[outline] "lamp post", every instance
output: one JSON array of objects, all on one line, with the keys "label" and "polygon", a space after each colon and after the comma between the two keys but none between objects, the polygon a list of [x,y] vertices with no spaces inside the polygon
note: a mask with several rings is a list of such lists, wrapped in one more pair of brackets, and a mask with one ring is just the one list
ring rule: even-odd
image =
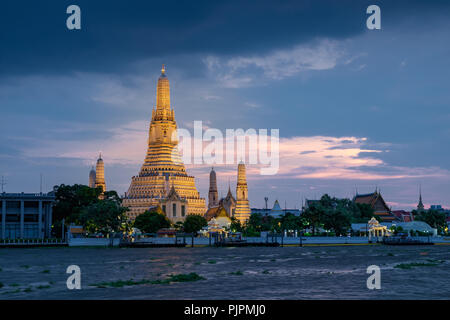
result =
[{"label": "lamp post", "polygon": [[299,244],[301,248],[302,246],[302,242],[303,238],[302,240],[303,235],[303,231],[300,231],[300,244]]}]

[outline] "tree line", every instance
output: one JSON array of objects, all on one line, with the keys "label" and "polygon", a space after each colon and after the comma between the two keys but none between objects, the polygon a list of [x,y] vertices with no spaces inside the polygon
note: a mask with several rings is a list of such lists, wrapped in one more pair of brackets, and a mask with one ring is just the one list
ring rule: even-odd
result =
[{"label": "tree line", "polygon": [[120,233],[129,232],[134,226],[145,233],[156,233],[159,229],[173,227],[180,231],[191,233],[195,233],[208,224],[204,217],[195,215],[188,215],[183,223],[172,224],[170,220],[165,216],[160,207],[147,211],[136,218],[134,222],[130,222],[126,214],[129,209],[121,206],[122,202],[116,191],[107,191],[102,194],[102,187],[94,188],[79,184],[71,185],[62,184],[54,187],[55,201],[53,209],[53,232],[56,237],[62,237],[62,224],[68,225],[73,224],[82,226],[87,233],[107,235],[113,233]]},{"label": "tree line", "polygon": [[[173,224],[165,215],[159,206],[139,215],[133,223],[127,218],[126,213],[129,209],[121,206],[122,201],[116,191],[107,191],[100,197],[102,193],[101,188],[93,188],[83,185],[61,185],[53,187],[56,198],[53,211],[53,228],[55,236],[61,236],[61,225],[63,221],[67,225],[72,224],[81,225],[88,233],[99,233],[106,234],[118,232],[129,232],[133,226],[145,233],[155,233],[160,229],[173,227],[177,230],[188,233],[196,233],[208,224],[204,216],[194,215],[188,215],[184,221]],[[301,215],[297,216],[288,212],[281,217],[264,216],[260,214],[252,214],[247,222],[243,225],[232,216],[230,231],[242,232],[249,236],[257,236],[262,231],[281,232],[285,230],[310,231],[311,235],[317,235],[319,230],[328,230],[337,236],[347,234],[351,228],[351,223],[366,223],[373,217],[380,221],[379,217],[375,215],[370,205],[357,203],[349,199],[339,199],[325,194],[319,200],[311,201],[308,206],[304,208]],[[414,219],[425,222],[442,234],[447,232],[446,213],[431,209],[421,211],[413,210]]]},{"label": "tree line", "polygon": [[330,230],[336,235],[342,235],[347,233],[351,226],[351,223],[367,223],[374,215],[374,211],[369,205],[365,204],[356,203],[348,199],[339,199],[326,194],[316,201],[311,201],[309,205],[305,208],[299,217],[287,211],[283,216],[278,217],[266,216],[259,214],[252,214],[247,224],[242,225],[236,220],[232,219],[231,230],[244,232],[249,235],[256,235],[262,231],[279,232],[286,230],[295,230],[299,231],[310,230],[312,235],[317,235],[318,229]]},{"label": "tree line", "polygon": [[433,228],[437,229],[439,234],[445,234],[448,232],[448,228],[446,220],[447,216],[446,213],[437,210],[431,209],[427,209],[429,210],[413,210],[412,212],[414,216],[414,220],[421,221],[425,222]]}]

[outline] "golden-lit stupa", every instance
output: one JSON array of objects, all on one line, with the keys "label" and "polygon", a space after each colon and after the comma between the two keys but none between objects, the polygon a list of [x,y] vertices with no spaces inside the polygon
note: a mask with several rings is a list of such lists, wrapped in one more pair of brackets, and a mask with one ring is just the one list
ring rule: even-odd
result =
[{"label": "golden-lit stupa", "polygon": [[[122,204],[130,209],[127,214],[131,220],[151,207],[159,205],[170,219],[177,220],[184,219],[185,215],[192,214],[202,215],[206,212],[205,199],[200,197],[195,185],[195,178],[188,175],[177,149],[178,141],[176,133],[177,127],[173,110],[170,104],[170,85],[163,65],[157,85],[157,97],[156,110],[152,109],[152,117],[149,130],[148,149],[145,160],[138,175],[133,177],[129,188],[123,200]],[[166,208],[166,200],[173,188],[181,201],[171,203],[170,208]],[[185,206],[187,200],[187,209]]]},{"label": "golden-lit stupa", "polygon": [[105,192],[106,190],[106,186],[104,172],[104,163],[101,154],[100,154],[96,164],[95,177],[95,188],[100,187],[102,188],[102,192]]},{"label": "golden-lit stupa", "polygon": [[241,162],[238,166],[238,178],[236,190],[236,204],[234,216],[243,224],[249,220],[251,214],[251,210],[249,205],[248,194],[248,189],[246,177],[246,173],[245,164]]}]

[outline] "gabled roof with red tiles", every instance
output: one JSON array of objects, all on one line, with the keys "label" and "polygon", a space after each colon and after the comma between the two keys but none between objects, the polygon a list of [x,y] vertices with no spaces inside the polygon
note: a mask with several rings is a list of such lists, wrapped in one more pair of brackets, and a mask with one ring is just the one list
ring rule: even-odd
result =
[{"label": "gabled roof with red tiles", "polygon": [[409,222],[413,221],[413,217],[411,212],[403,210],[395,210],[391,212],[394,215],[399,219],[405,222]]}]

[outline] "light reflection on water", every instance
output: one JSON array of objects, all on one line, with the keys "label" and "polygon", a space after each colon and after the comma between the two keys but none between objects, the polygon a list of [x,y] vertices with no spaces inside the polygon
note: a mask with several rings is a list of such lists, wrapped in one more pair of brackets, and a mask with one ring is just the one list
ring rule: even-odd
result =
[{"label": "light reflection on water", "polygon": [[[4,286],[0,290],[0,299],[450,299],[450,290],[446,284],[449,279],[450,246],[415,247],[361,246],[344,247],[230,248],[182,248],[94,249],[84,248],[2,249],[0,257],[0,281]],[[207,279],[202,281],[159,285],[151,284],[114,288],[99,288],[88,285],[119,280],[162,279],[171,274],[186,273],[194,272]],[[69,264],[78,264],[82,271],[82,290],[67,290],[65,283],[68,275],[64,272]],[[366,286],[367,277],[366,268],[373,263],[381,267],[382,290],[368,290]],[[437,266],[419,267],[405,270],[394,267],[399,263],[424,262],[440,260]]]}]

